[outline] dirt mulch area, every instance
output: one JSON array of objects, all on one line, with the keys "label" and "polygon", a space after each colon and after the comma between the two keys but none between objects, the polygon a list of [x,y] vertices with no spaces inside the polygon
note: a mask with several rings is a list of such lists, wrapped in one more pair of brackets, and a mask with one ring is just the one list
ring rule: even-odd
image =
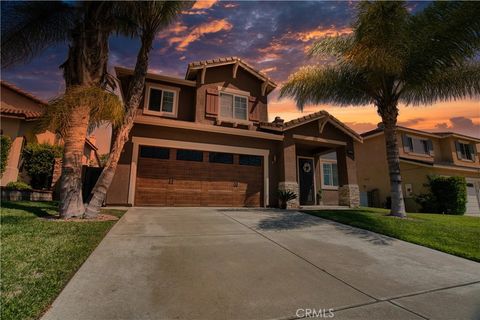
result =
[{"label": "dirt mulch area", "polygon": [[114,221],[119,220],[119,218],[115,216],[106,214],[99,214],[94,218],[84,218],[86,219],[79,218],[61,219],[57,216],[43,217],[39,219],[50,221],[67,222],[88,222],[109,221]]}]

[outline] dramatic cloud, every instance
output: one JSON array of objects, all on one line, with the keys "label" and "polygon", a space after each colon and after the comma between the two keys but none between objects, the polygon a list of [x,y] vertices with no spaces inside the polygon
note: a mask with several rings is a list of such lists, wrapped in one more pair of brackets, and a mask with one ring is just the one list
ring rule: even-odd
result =
[{"label": "dramatic cloud", "polygon": [[404,121],[398,121],[398,125],[401,126],[409,127],[417,125],[420,123],[424,122],[427,119],[423,118],[414,118]]},{"label": "dramatic cloud", "polygon": [[192,43],[198,40],[203,36],[210,33],[216,33],[222,31],[228,31],[232,29],[233,25],[225,19],[218,20],[214,20],[200,25],[194,28],[190,33],[185,36],[172,37],[168,40],[170,45],[178,43],[177,50],[180,51],[185,51],[188,46]]},{"label": "dramatic cloud", "polygon": [[193,9],[208,9],[215,5],[218,1],[218,0],[203,0],[199,1],[196,1],[192,8]]},{"label": "dramatic cloud", "polygon": [[461,116],[457,117],[453,117],[449,119],[450,124],[445,122],[439,123],[435,126],[435,131],[451,131],[473,136],[480,138],[480,123],[473,123],[472,119]]}]

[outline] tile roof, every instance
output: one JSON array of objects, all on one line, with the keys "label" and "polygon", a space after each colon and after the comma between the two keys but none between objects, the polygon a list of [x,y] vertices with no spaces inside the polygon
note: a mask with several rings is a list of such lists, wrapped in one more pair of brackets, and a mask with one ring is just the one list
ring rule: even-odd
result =
[{"label": "tile roof", "polygon": [[[410,128],[401,126],[397,126],[397,129],[402,130],[416,132],[420,133],[418,134],[423,134],[432,136],[436,136],[439,138],[444,138],[452,136],[478,141],[480,141],[480,139],[476,137],[468,136],[463,134],[452,132],[432,132],[415,129]],[[383,132],[383,128],[378,128],[378,127],[374,129],[361,134],[362,137],[368,137],[373,135],[379,133]]]},{"label": "tile roof", "polygon": [[3,99],[0,104],[0,112],[2,115],[20,117],[30,120],[38,118],[43,114],[44,110],[43,110],[48,103],[36,97],[30,93],[20,88],[15,85],[2,80],[0,85],[12,91],[17,94],[22,96],[34,102],[36,105],[14,105],[9,103]]}]

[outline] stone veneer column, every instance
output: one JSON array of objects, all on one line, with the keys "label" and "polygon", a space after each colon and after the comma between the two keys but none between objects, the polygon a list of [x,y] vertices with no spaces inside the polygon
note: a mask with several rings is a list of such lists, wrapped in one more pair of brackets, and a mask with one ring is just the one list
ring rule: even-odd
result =
[{"label": "stone veneer column", "polygon": [[339,205],[344,206],[348,206],[352,208],[354,207],[358,207],[360,205],[360,201],[359,186],[356,184],[347,184],[342,186],[338,188],[339,198]]},{"label": "stone veneer column", "polygon": [[299,187],[297,182],[279,182],[278,189],[282,191],[290,190],[290,191],[294,192],[297,196],[296,198],[287,202],[287,209],[295,209],[299,208]]}]

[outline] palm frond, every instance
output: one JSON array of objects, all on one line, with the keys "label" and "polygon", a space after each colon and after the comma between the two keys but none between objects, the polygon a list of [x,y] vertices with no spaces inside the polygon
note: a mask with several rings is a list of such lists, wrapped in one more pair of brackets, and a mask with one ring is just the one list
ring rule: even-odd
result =
[{"label": "palm frond", "polygon": [[430,104],[440,101],[446,101],[480,97],[480,62],[476,62],[452,67],[429,77],[429,78],[419,84],[413,82],[407,83],[403,89],[402,101],[409,105]]},{"label": "palm frond", "polygon": [[306,104],[332,103],[343,106],[350,105],[361,105],[368,104],[372,99],[364,88],[366,80],[364,76],[359,72],[354,71],[354,69],[346,66],[329,67],[317,66],[308,66],[302,68],[290,76],[287,82],[282,86],[281,90],[280,97],[292,97],[296,102],[297,106],[301,111]]},{"label": "palm frond", "polygon": [[45,113],[40,120],[39,127],[42,130],[49,130],[53,132],[58,132],[63,135],[65,129],[70,126],[70,116],[78,106],[87,106],[90,111],[90,127],[96,127],[107,121],[111,122],[114,127],[119,125],[123,119],[124,109],[117,96],[98,87],[93,87],[77,86],[71,88],[64,94],[50,101]]},{"label": "palm frond", "polygon": [[437,72],[453,66],[459,66],[463,64],[466,59],[473,58],[480,50],[480,2],[454,1],[439,1],[433,3],[423,11],[412,17],[409,27],[409,37],[411,41],[408,63],[403,77],[408,81],[420,82]]},{"label": "palm frond", "polygon": [[6,2],[2,3],[2,19],[1,62],[2,68],[10,67],[21,62],[27,62],[40,52],[49,47],[60,42],[64,42],[68,40],[69,32],[74,24],[77,12],[75,6],[69,3],[60,1],[42,2],[37,2]]},{"label": "palm frond", "polygon": [[352,35],[340,35],[333,37],[326,37],[315,42],[309,50],[308,53],[309,56],[319,56],[326,57],[330,56],[339,58],[343,56],[348,49],[352,47],[353,41],[354,40]]}]

